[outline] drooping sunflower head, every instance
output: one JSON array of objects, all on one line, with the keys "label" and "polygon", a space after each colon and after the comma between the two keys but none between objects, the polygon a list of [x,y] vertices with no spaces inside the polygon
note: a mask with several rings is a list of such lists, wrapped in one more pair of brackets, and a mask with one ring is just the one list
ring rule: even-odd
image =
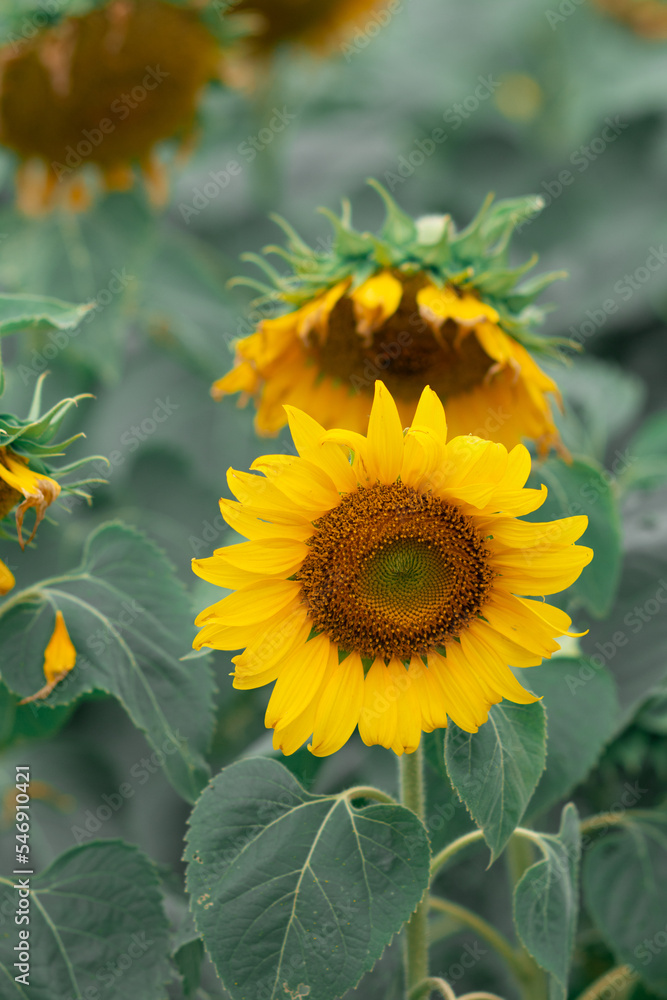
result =
[{"label": "drooping sunflower head", "polygon": [[[40,414],[41,396],[44,375],[38,381],[29,415],[25,420],[10,414],[0,413],[0,537],[17,539],[22,549],[32,541],[50,505],[63,493],[89,500],[86,485],[101,482],[99,478],[72,480],[70,475],[94,458],[88,457],[65,466],[53,466],[53,459],[62,456],[67,447],[83,435],[78,433],[63,442],[54,440],[66,415],[85,395],[62,400],[44,414]],[[5,593],[14,586],[14,578],[8,567],[0,560],[0,594]],[[27,512],[34,509],[34,522],[27,539],[25,535],[24,522]]]},{"label": "drooping sunflower head", "polygon": [[383,383],[377,383],[366,437],[351,430],[326,430],[303,411],[286,407],[297,454],[268,455],[253,463],[254,474],[229,470],[228,484],[237,501],[220,500],[226,523],[250,540],[217,550],[211,558],[193,560],[193,571],[210,583],[235,591],[201,613],[195,646],[244,651],[234,657],[234,687],[246,689],[276,682],[267,710],[266,725],[275,730],[274,743],[289,755],[312,736],[311,752],[325,756],[342,747],[357,726],[365,743],[382,745],[400,753],[416,749],[421,732],[446,726],[448,717],[471,733],[487,720],[489,707],[504,698],[523,704],[536,700],[517,680],[510,667],[531,667],[560,648],[555,638],[568,632],[572,622],[564,612],[537,599],[569,587],[592,557],[592,550],[574,544],[587,527],[586,517],[571,517],[549,523],[522,522],[520,516],[536,510],[546,499],[546,489],[525,489],[532,459],[523,444],[512,448],[469,435],[448,439],[445,414],[439,398],[428,386],[421,394],[412,423],[405,434],[397,406]]},{"label": "drooping sunflower head", "polygon": [[272,279],[273,287],[246,279],[237,280],[263,291],[257,309],[277,300],[291,304],[292,312],[259,321],[256,332],[238,342],[236,362],[231,372],[213,384],[214,397],[241,391],[241,403],[253,396],[257,407],[256,428],[260,434],[273,435],[286,423],[284,404],[295,405],[311,413],[327,428],[343,423],[360,432],[365,428],[376,378],[381,378],[393,394],[404,424],[409,424],[426,383],[444,400],[453,434],[471,433],[513,446],[526,438],[534,440],[543,454],[559,442],[549,398],[559,395],[555,382],[543,372],[530,353],[557,354],[556,342],[537,336],[531,329],[543,314],[533,303],[538,293],[559,275],[549,274],[517,286],[517,282],[535,261],[514,269],[508,263],[508,243],[516,226],[539,210],[543,202],[537,197],[493,203],[490,197],[469,227],[458,233],[448,217],[428,217],[416,222],[401,212],[383,187],[374,184],[387,205],[387,217],[381,236],[353,231],[347,205],[341,220],[326,211],[335,228],[332,249],[311,250],[283,220],[290,248],[268,247],[288,260],[293,273],[282,276],[261,257],[247,254]]},{"label": "drooping sunflower head", "polygon": [[[0,142],[18,155],[17,188],[19,206],[32,215],[61,204],[75,210],[88,204],[87,180],[94,180],[110,190],[124,190],[133,186],[138,171],[143,175],[150,197],[158,204],[166,195],[165,173],[154,151],[161,141],[172,138],[183,141],[191,134],[202,89],[218,72],[220,45],[194,3],[168,0],[110,0],[104,3],[63,1],[52,16],[46,17],[41,4],[34,19],[23,5],[9,42],[0,50]],[[26,32],[25,24],[43,26],[37,31]]]},{"label": "drooping sunflower head", "polygon": [[594,0],[595,4],[605,12],[620,21],[626,24],[637,34],[645,38],[661,41],[667,40],[667,3],[663,0]]},{"label": "drooping sunflower head", "polygon": [[[363,35],[369,22],[374,33],[384,24],[383,20],[372,18],[374,10],[379,7],[379,0],[241,0],[235,3],[231,0],[230,6],[235,12],[247,19],[249,34],[246,45],[256,54],[269,55],[283,43],[296,43],[305,45],[316,50],[331,49],[354,34],[355,28]],[[388,17],[385,11],[384,20]]]}]

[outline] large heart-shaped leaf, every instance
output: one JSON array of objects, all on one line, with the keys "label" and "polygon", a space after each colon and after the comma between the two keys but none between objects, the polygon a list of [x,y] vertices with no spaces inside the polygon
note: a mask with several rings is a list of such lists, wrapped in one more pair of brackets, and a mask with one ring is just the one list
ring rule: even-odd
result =
[{"label": "large heart-shaped leaf", "polygon": [[430,853],[425,829],[417,817],[403,806],[378,804],[355,809],[345,794],[320,796],[307,793],[287,770],[274,760],[254,758],[239,762],[220,773],[204,792],[193,811],[188,839],[188,885],[196,923],[228,992],[236,1000],[308,995],[309,1000],[330,1000],[356,985],[417,906],[428,883]]},{"label": "large heart-shaped leaf", "polygon": [[[0,995],[6,1000],[68,1000],[91,996],[99,1000],[127,1000],[128,996],[149,1000],[163,1000],[168,970],[169,938],[157,874],[151,862],[139,850],[120,841],[104,841],[77,847],[60,856],[45,872],[27,878],[30,893],[21,912],[28,912],[29,923],[6,922],[0,935]],[[15,914],[19,899],[16,875],[13,880],[0,878],[0,913]],[[14,966],[20,955],[14,948],[28,940],[29,976],[18,983],[15,977],[25,971]],[[19,931],[28,930],[30,937],[19,939]]]},{"label": "large heart-shaped leaf", "polygon": [[650,988],[661,996],[667,996],[667,906],[665,900],[665,888],[667,884],[667,812],[646,812],[632,817],[628,815],[624,823],[593,846],[587,853],[584,868],[584,890],[586,904],[602,934],[621,962],[631,964]]},{"label": "large heart-shaped leaf", "polygon": [[44,705],[64,705],[85,693],[100,689],[116,697],[153,746],[156,766],[162,766],[176,789],[188,800],[193,802],[209,776],[204,758],[212,730],[212,678],[205,660],[179,661],[191,645],[193,629],[188,597],[163,554],[141,534],[117,523],[98,528],[88,540],[81,566],[69,574],[43,582],[12,598],[0,611],[0,644],[3,650],[3,678],[8,687],[25,698],[44,688],[43,655],[54,628],[55,612],[60,609],[77,654],[74,668],[55,688]]}]

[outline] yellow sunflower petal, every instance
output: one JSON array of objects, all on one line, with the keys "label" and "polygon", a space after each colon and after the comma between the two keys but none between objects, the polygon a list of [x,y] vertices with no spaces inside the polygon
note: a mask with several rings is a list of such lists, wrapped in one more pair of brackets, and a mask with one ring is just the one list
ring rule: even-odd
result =
[{"label": "yellow sunflower petal", "polygon": [[291,501],[266,477],[231,469],[227,473],[227,481],[231,491],[239,502],[243,504],[249,514],[260,516],[277,523],[298,524],[308,521],[310,512],[307,512]]},{"label": "yellow sunflower petal", "polygon": [[332,675],[323,688],[319,701],[314,724],[312,744],[309,748],[315,756],[325,756],[336,752],[347,742],[357,725],[362,707],[364,694],[364,673],[362,661],[358,653],[354,652],[340,663],[335,666]]},{"label": "yellow sunflower petal", "polygon": [[305,645],[311,630],[311,624],[304,610],[289,616],[260,635],[248,645],[244,652],[232,658],[236,673],[244,675],[259,674],[280,663],[282,659],[295,648]]},{"label": "yellow sunflower petal", "polygon": [[391,395],[382,382],[375,381],[375,395],[370,417],[368,431],[368,446],[366,460],[380,482],[388,484],[396,481],[401,471],[403,456],[403,431],[397,407]]},{"label": "yellow sunflower petal", "polygon": [[428,666],[435,671],[444,690],[448,714],[459,728],[471,733],[477,732],[480,725],[487,721],[490,704],[485,691],[476,681],[469,665],[465,660],[456,643],[452,643],[447,648],[447,656],[445,657],[434,651],[428,653]]},{"label": "yellow sunflower petal", "polygon": [[226,589],[235,590],[242,588],[259,581],[267,574],[259,574],[236,567],[226,562],[217,555],[200,559],[191,559],[191,570],[198,576],[208,582]]},{"label": "yellow sunflower petal", "polygon": [[398,310],[403,294],[403,284],[388,271],[384,271],[372,277],[350,293],[350,297],[353,301],[357,330],[360,335],[368,341],[373,333],[378,329]]},{"label": "yellow sunflower petal", "polygon": [[62,612],[57,609],[55,617],[55,624],[53,632],[45,651],[44,658],[44,673],[47,684],[51,684],[73,669],[76,659],[76,650],[70,638]]},{"label": "yellow sunflower petal", "polygon": [[277,580],[262,580],[229,595],[198,616],[196,624],[205,624],[208,617],[214,617],[221,624],[232,626],[243,626],[256,625],[283,610],[299,596],[300,585],[297,581]]},{"label": "yellow sunflower petal", "polygon": [[[583,535],[588,525],[588,518],[584,514],[547,522],[526,522],[511,518],[496,519],[486,523],[495,543],[506,548],[524,550],[537,548],[542,552],[553,548],[571,545]],[[526,554],[527,559],[534,559],[536,554]]]},{"label": "yellow sunflower petal", "polygon": [[229,526],[235,531],[251,540],[257,540],[273,538],[288,538],[303,541],[312,535],[312,524],[275,524],[261,519],[247,511],[242,504],[221,497],[219,504],[222,515]]},{"label": "yellow sunflower petal", "polygon": [[315,715],[319,699],[319,693],[300,715],[290,723],[275,729],[273,736],[273,748],[280,751],[287,756],[291,755],[304,745],[314,731]]},{"label": "yellow sunflower petal", "polygon": [[273,485],[292,503],[313,512],[322,512],[335,506],[339,500],[339,493],[330,477],[320,468],[311,462],[298,458],[292,458],[280,467],[275,467],[263,457],[253,461],[251,468],[265,473]]},{"label": "yellow sunflower petal", "polygon": [[219,400],[225,395],[239,392],[254,393],[260,384],[260,377],[253,365],[247,361],[242,361],[228,373],[214,382],[211,388],[211,393],[215,399]]},{"label": "yellow sunflower petal", "polygon": [[540,558],[526,560],[524,553],[509,552],[494,554],[493,566],[500,575],[499,583],[503,588],[522,596],[537,596],[555,594],[565,589],[577,580],[583,568],[589,564],[593,557],[593,550],[584,546],[572,546],[565,549],[546,553]]},{"label": "yellow sunflower petal", "polygon": [[265,721],[267,728],[283,727],[294,721],[306,708],[320,688],[329,662],[333,655],[337,658],[337,649],[324,635],[319,635],[290,651],[286,656],[266,710]]},{"label": "yellow sunflower petal", "polygon": [[422,728],[422,718],[420,702],[413,679],[401,661],[393,656],[387,668],[392,687],[388,690],[396,692],[397,710],[397,721],[396,738],[392,746],[395,751],[397,747],[408,753],[414,752],[418,746],[420,741]]},{"label": "yellow sunflower petal", "polygon": [[326,471],[339,491],[344,492],[356,489],[357,481],[351,465],[343,450],[337,445],[323,443],[325,431],[320,424],[301,410],[287,404],[284,408],[287,415],[291,433],[296,447],[301,457],[306,458]]},{"label": "yellow sunflower petal", "polygon": [[15,578],[11,571],[4,562],[0,559],[0,595],[3,595],[9,592],[15,585]]},{"label": "yellow sunflower petal", "polygon": [[490,320],[495,323],[499,318],[497,311],[469,293],[456,292],[450,285],[440,289],[431,283],[419,291],[417,295],[417,302],[423,317],[429,322],[441,326],[445,320],[452,319],[463,326],[473,326],[486,320]]},{"label": "yellow sunflower petal", "polygon": [[408,674],[414,685],[422,716],[422,729],[426,732],[431,732],[435,729],[447,727],[447,717],[444,691],[437,675],[434,670],[428,668],[419,656],[413,655],[410,662]]},{"label": "yellow sunflower petal", "polygon": [[296,540],[280,538],[269,538],[232,545],[215,551],[214,558],[230,565],[254,574],[262,574],[266,576],[282,575],[288,578],[299,568],[309,551],[304,543]]},{"label": "yellow sunflower petal", "polygon": [[364,687],[364,699],[359,721],[359,731],[362,741],[367,745],[380,745],[388,749],[394,744],[397,734],[397,694],[389,676],[383,659],[375,659],[365,678]]},{"label": "yellow sunflower petal", "polygon": [[502,661],[498,651],[474,628],[461,635],[461,649],[463,654],[473,670],[477,678],[485,680],[498,695],[518,704],[531,704],[539,699],[531,693],[525,690],[515,677],[511,670]]}]

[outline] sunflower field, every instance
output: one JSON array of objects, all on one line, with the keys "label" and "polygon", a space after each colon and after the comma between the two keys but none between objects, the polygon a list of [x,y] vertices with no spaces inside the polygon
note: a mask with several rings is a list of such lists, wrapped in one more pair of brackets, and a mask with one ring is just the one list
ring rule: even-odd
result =
[{"label": "sunflower field", "polygon": [[666,1000],[667,972],[667,0],[0,0],[0,1000]]}]

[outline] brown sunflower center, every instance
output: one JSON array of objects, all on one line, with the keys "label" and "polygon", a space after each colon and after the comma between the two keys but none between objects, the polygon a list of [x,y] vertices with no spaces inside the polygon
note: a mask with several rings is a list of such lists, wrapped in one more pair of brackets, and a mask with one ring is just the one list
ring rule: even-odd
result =
[{"label": "brown sunflower center", "polygon": [[355,650],[366,657],[395,655],[406,660],[415,652],[424,653],[456,637],[478,615],[487,597],[493,577],[486,546],[469,517],[440,499],[401,483],[381,484],[346,495],[337,507],[315,523],[316,531],[310,542],[310,551],[297,576],[314,627],[347,652]]},{"label": "brown sunflower center", "polygon": [[430,324],[421,316],[416,295],[428,282],[427,276],[418,274],[408,279],[403,279],[403,295],[397,311],[374,332],[367,344],[357,331],[352,300],[345,295],[338,301],[329,318],[327,338],[320,344],[315,334],[311,336],[310,346],[316,363],[323,372],[354,388],[365,384],[372,395],[375,378],[381,378],[392,394],[406,400],[418,399],[425,385],[429,384],[443,399],[466,392],[481,384],[494,362],[485,352],[472,331],[462,331],[455,321],[447,319],[436,335]]},{"label": "brown sunflower center", "polygon": [[105,167],[143,158],[155,143],[191,126],[199,92],[213,73],[219,47],[196,11],[161,0],[112,0],[82,16],[67,18],[53,28],[45,29],[14,51],[8,45],[2,53],[6,58],[0,92],[0,138],[23,157],[35,156],[70,168],[90,161]]}]

